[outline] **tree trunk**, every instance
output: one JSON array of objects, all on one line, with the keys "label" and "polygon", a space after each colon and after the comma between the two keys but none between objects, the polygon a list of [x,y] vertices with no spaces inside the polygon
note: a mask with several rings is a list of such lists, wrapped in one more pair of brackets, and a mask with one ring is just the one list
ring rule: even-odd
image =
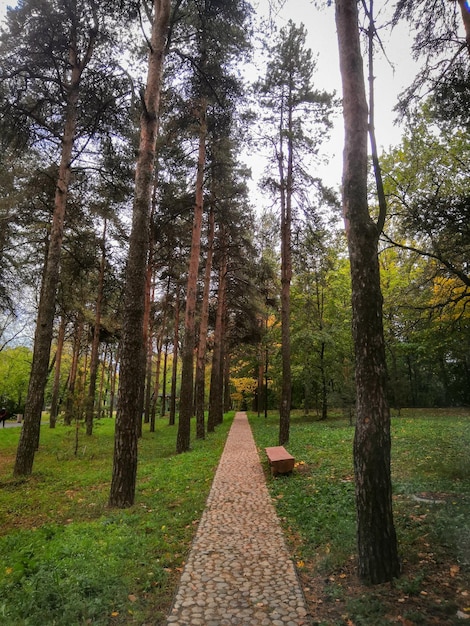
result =
[{"label": "tree trunk", "polygon": [[165,340],[164,354],[163,367],[162,393],[161,413],[161,417],[164,417],[166,413],[166,407],[167,385],[167,372],[168,350],[169,341],[168,337]]},{"label": "tree trunk", "polygon": [[[223,421],[223,369],[222,352],[224,304],[226,285],[227,263],[227,254],[225,249],[223,249],[220,263],[218,295],[214,340],[212,365],[210,386],[208,419],[207,428],[208,432],[214,432],[215,426]],[[221,247],[226,245],[221,240]]]},{"label": "tree trunk", "polygon": [[[225,413],[232,409],[232,405],[230,391],[230,369],[231,357],[229,353],[225,350],[223,369],[224,383],[223,408],[223,412]],[[226,332],[224,332],[224,337],[226,336]]]},{"label": "tree trunk", "polygon": [[199,149],[196,182],[196,191],[189,270],[187,283],[184,342],[182,353],[182,365],[179,418],[176,451],[180,453],[190,450],[190,422],[193,412],[194,357],[195,341],[195,322],[201,234],[203,213],[203,194],[204,172],[206,156],[206,137],[207,133],[206,116],[206,103],[203,98],[200,103],[199,134]]},{"label": "tree trunk", "polygon": [[197,355],[195,389],[196,438],[204,439],[205,435],[205,419],[204,415],[205,403],[205,372],[209,309],[210,283],[212,270],[213,250],[214,246],[215,218],[212,204],[209,211],[208,230],[208,237],[203,296],[200,315],[199,340]]},{"label": "tree trunk", "polygon": [[107,361],[107,355],[108,349],[106,345],[103,351],[101,371],[100,378],[98,398],[98,402],[97,415],[100,420],[104,415],[104,407],[106,403],[107,389],[105,393],[105,381],[108,377],[107,374],[108,370]]},{"label": "tree trunk", "polygon": [[[155,432],[155,424],[160,383],[161,356],[162,352],[163,344],[163,327],[158,335],[157,333],[156,344],[157,354],[155,370],[155,380],[150,416],[150,432]],[[162,327],[165,323],[164,320]]]},{"label": "tree trunk", "polygon": [[86,434],[91,437],[93,430],[93,422],[95,402],[96,386],[99,363],[99,353],[103,292],[106,255],[105,247],[106,243],[106,237],[107,221],[105,218],[103,227],[102,248],[98,286],[98,290],[96,302],[95,317],[90,364],[90,378],[87,401],[86,414]]},{"label": "tree trunk", "polygon": [[46,386],[55,312],[56,297],[60,268],[60,260],[63,236],[67,195],[70,181],[72,157],[77,121],[77,108],[81,75],[90,57],[95,39],[91,39],[89,45],[89,54],[81,62],[76,56],[76,52],[70,47],[71,78],[68,90],[61,155],[54,201],[54,208],[50,233],[48,251],[41,290],[37,316],[32,365],[24,416],[24,421],[18,446],[14,471],[14,476],[25,476],[31,474],[39,436],[41,417],[44,400],[44,391]]},{"label": "tree trunk", "polygon": [[[147,358],[146,359],[146,377],[145,394],[144,423],[149,423],[152,406],[152,375],[153,343],[154,335],[153,320],[151,320],[151,303],[154,301],[155,289],[154,281],[152,279],[154,274],[155,228],[154,224],[157,202],[157,179],[155,175],[152,193],[150,224],[149,250],[146,277],[145,311],[144,318],[144,329],[147,333],[145,340]],[[155,167],[156,172],[158,167]]]},{"label": "tree trunk", "polygon": [[119,361],[119,351],[118,349],[113,363],[112,353],[110,359],[111,374],[110,393],[109,413],[109,417],[111,420],[114,416],[115,399],[116,395],[117,377],[117,373]]},{"label": "tree trunk", "polygon": [[378,228],[370,218],[367,201],[367,150],[368,116],[358,25],[357,0],[336,0],[336,20],[343,91],[343,110],[345,129],[345,138],[343,170],[343,206],[351,268],[353,328],[356,364],[357,419],[354,446],[354,461],[356,488],[357,531],[359,566],[359,575],[365,581],[374,584],[392,580],[400,571],[395,530],[393,522],[390,465],[390,418],[386,398],[386,370],[382,318],[382,302],[378,258]]},{"label": "tree trunk", "polygon": [[283,153],[283,136],[285,132],[282,116],[280,123],[280,146],[279,165],[281,200],[281,319],[282,353],[282,382],[280,412],[279,445],[285,445],[289,440],[291,400],[292,387],[291,374],[290,311],[290,291],[292,276],[292,266],[291,243],[293,163],[292,114],[292,108],[289,97],[287,114],[288,118],[287,173],[284,172]]},{"label": "tree trunk", "polygon": [[145,353],[143,347],[143,324],[145,301],[145,274],[148,251],[151,196],[157,134],[163,63],[169,24],[171,0],[155,0],[153,21],[149,55],[147,81],[140,123],[140,143],[135,178],[135,190],[132,225],[126,274],[123,311],[123,331],[121,348],[120,390],[118,415],[116,423],[113,470],[109,502],[110,506],[127,507],[134,504],[137,467],[137,422],[141,419],[143,392]]},{"label": "tree trunk", "polygon": [[79,313],[75,324],[72,360],[67,389],[67,393],[65,410],[64,421],[65,425],[70,425],[75,414],[77,402],[76,399],[76,390],[75,390],[78,372],[78,368],[81,349],[81,343],[83,328],[83,317],[81,313]]},{"label": "tree trunk", "polygon": [[153,339],[152,324],[150,318],[151,303],[153,299],[152,287],[153,265],[153,237],[151,236],[146,274],[145,293],[145,307],[143,327],[144,329],[144,344],[146,355],[145,393],[144,418],[144,423],[149,423],[150,419],[150,411],[152,384],[152,368],[153,346]]},{"label": "tree trunk", "polygon": [[50,414],[50,428],[55,428],[58,414],[60,391],[60,382],[61,364],[65,335],[66,325],[65,314],[61,318],[58,333],[54,378]]},{"label": "tree trunk", "polygon": [[174,425],[176,420],[176,406],[177,384],[178,353],[179,339],[180,309],[180,289],[178,284],[175,299],[174,327],[173,346],[173,361],[172,366],[171,389],[170,399],[169,418],[169,425]]}]

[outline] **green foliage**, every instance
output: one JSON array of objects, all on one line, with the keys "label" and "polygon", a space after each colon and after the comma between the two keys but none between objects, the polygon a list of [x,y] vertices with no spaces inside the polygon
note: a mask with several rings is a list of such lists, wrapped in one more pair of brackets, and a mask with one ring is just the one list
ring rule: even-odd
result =
[{"label": "green foliage", "polygon": [[32,351],[28,348],[23,346],[19,346],[15,348],[8,348],[0,352],[0,403],[7,408],[10,412],[24,413],[24,403],[27,391],[32,357]]},{"label": "green foliage", "polygon": [[19,429],[1,430],[0,455],[5,460],[0,473],[0,519],[3,535],[0,539],[0,622],[22,626],[41,626],[45,623],[54,626],[91,623],[95,625],[161,623],[170,606],[178,571],[183,563],[206,499],[231,420],[227,419],[206,441],[196,440],[192,452],[174,457],[175,429],[167,427],[167,421],[158,421],[156,434],[145,433],[139,444],[140,450],[136,504],[126,511],[107,509],[112,454],[114,421],[108,420],[98,421],[92,438],[80,433],[79,455],[73,455],[74,429],[63,427],[43,431],[35,476],[27,481],[15,481],[10,476]]}]

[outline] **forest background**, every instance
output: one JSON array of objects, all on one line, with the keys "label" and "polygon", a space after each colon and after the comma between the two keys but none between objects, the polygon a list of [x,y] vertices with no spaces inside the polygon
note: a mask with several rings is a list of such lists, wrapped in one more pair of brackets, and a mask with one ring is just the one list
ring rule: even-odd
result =
[{"label": "forest background", "polygon": [[[408,110],[407,124],[402,117],[403,141],[383,154],[384,179],[391,206],[381,254],[390,381],[390,402],[397,407],[468,403],[468,357],[464,354],[468,339],[465,270],[459,274],[459,263],[464,268],[467,242],[460,237],[459,246],[435,238],[461,236],[444,225],[439,233],[436,222],[418,223],[412,213],[422,196],[443,195],[453,201],[445,187],[456,177],[465,185],[461,164],[464,153],[445,162],[441,156],[461,148],[432,110],[419,102]],[[292,322],[294,407],[319,408],[324,404],[339,406],[353,404],[351,347],[349,338],[348,269],[339,210],[332,208],[331,198],[310,197],[299,187],[294,225],[295,274],[292,287],[293,318]],[[242,396],[251,404],[256,393],[263,398],[260,365],[269,360],[270,406],[274,406],[280,385],[279,319],[276,299],[280,289],[276,276],[279,253],[277,195],[266,192],[270,166],[268,145],[255,124],[248,126],[248,106],[244,102],[243,134],[250,127],[248,146],[241,141],[239,149],[256,174],[255,183],[243,178],[252,195],[243,197],[241,210],[247,218],[245,234],[250,233],[251,276],[257,277],[247,306],[251,312],[238,311],[248,325],[245,337],[251,344],[240,359],[236,353],[241,337],[233,337],[232,396],[236,402]],[[39,233],[45,214],[37,224],[37,204],[45,200],[33,197],[23,172],[14,174],[24,187],[22,197],[30,196],[16,215],[16,227],[9,233],[4,228],[1,342],[2,402],[12,412],[22,413],[27,387],[31,331],[38,295],[42,239]],[[65,279],[64,285],[76,285],[79,293],[62,296],[87,304],[84,311],[67,313],[65,324],[66,349],[58,383],[61,402],[71,405],[80,371],[82,394],[87,385],[86,344],[90,336],[95,295],[82,293],[97,282],[103,224],[90,215],[89,229],[70,242],[90,257],[64,259],[64,273],[70,260],[73,279]],[[111,209],[119,219],[113,234],[107,233],[107,298],[102,341],[100,345],[101,380],[99,405],[113,408],[111,386],[115,357],[122,271],[129,220],[126,190]],[[393,126],[396,84],[406,85],[402,72],[393,70],[405,66],[408,77],[416,68],[404,43],[408,27],[401,23],[392,49],[383,38],[377,48],[383,63],[376,70],[376,129],[381,146],[397,135],[397,126]],[[167,387],[173,366],[174,322],[177,285],[159,259],[159,281],[154,283],[155,358],[160,361],[158,386],[165,387],[162,398],[172,395]],[[335,88],[339,77],[336,46],[332,44],[334,33],[332,6],[321,11],[309,5],[311,26],[307,41],[318,40],[321,50],[314,76],[315,88]],[[326,166],[319,157],[307,164],[337,193],[340,174],[342,124],[338,114],[328,121],[334,140],[323,140],[318,155],[334,155]],[[286,24],[285,16],[305,12],[305,7],[285,5],[277,21]],[[53,377],[48,378],[47,405],[53,400]],[[460,254],[460,260],[446,257],[450,245]],[[417,181],[416,167],[431,174]],[[182,241],[180,276],[184,270],[184,245]],[[272,15],[261,2],[260,9],[268,19]],[[13,208],[2,205],[6,220]],[[87,239],[91,247],[87,251],[79,237]],[[214,275],[212,291],[217,294],[217,279]],[[169,247],[174,233],[165,233]],[[377,18],[389,23],[390,13]],[[419,159],[413,152],[421,141]],[[256,73],[260,77],[266,57]],[[265,22],[257,37],[268,28]],[[264,318],[264,331],[257,328]],[[187,146],[192,142],[185,130]],[[120,179],[121,188],[130,183]],[[173,253],[171,265],[178,263]],[[13,174],[4,169],[4,177]]]}]

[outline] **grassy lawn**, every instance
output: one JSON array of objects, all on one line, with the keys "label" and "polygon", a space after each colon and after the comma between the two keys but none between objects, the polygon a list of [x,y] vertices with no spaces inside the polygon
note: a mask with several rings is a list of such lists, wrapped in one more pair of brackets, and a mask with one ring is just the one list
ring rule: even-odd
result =
[{"label": "grassy lawn", "polygon": [[[354,429],[342,417],[334,416],[326,422],[318,422],[315,418],[293,413],[289,450],[296,458],[296,469],[292,476],[272,478],[264,461],[269,486],[287,535],[314,621],[318,625],[381,626],[400,624],[407,626],[437,624],[441,626],[465,623],[464,619],[470,616],[470,415],[468,410],[403,410],[400,416],[392,419],[392,445],[395,522],[399,540],[403,571],[402,577],[394,583],[371,588],[363,586],[355,575],[355,523],[352,448]],[[273,414],[267,418],[249,415],[262,460],[265,446],[277,445],[278,417]]]},{"label": "grassy lawn", "polygon": [[77,430],[73,427],[42,428],[40,449],[37,453],[32,476],[26,480],[13,479],[12,474],[20,428],[0,429],[0,623],[9,626],[60,626],[137,624],[151,626],[162,624],[171,604],[178,578],[205,503],[234,413],[225,416],[225,422],[204,441],[193,441],[191,453],[175,455],[176,428],[168,426],[166,420],[158,420],[156,433],[150,434],[146,426],[139,447],[139,462],[136,504],[125,511],[107,508],[112,466],[114,421],[102,420],[96,423],[93,436],[88,438],[81,428],[78,432],[78,447],[75,455]]},{"label": "grassy lawn", "polygon": [[[72,427],[43,428],[40,450],[36,457],[33,477],[20,481],[11,476],[20,429],[0,429],[0,623],[7,626],[162,625],[171,604],[178,578],[199,520],[233,415],[204,441],[194,441],[191,453],[175,456],[176,429],[160,419],[155,435],[145,431],[140,446],[136,505],[124,511],[107,508],[113,448],[113,421],[99,421],[91,438],[83,433]],[[370,588],[362,586],[355,575],[355,525],[352,456],[353,428],[338,415],[324,422],[293,413],[289,448],[298,464],[292,477],[270,477],[263,447],[277,444],[278,415],[250,418],[271,493],[278,509],[315,623],[322,626],[453,625],[466,623],[458,615],[470,617],[470,417],[469,412],[406,410],[392,421],[394,502],[395,516],[404,575],[396,583]]]}]

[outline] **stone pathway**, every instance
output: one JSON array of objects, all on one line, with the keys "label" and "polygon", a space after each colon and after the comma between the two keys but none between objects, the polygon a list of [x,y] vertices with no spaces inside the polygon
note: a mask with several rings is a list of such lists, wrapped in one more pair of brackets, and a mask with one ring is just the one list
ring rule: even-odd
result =
[{"label": "stone pathway", "polygon": [[251,430],[245,413],[237,413],[233,422],[192,547],[181,579],[172,610],[167,620],[167,626],[300,626],[310,624],[302,591],[292,562],[287,551],[279,521],[267,489],[264,475]]}]

